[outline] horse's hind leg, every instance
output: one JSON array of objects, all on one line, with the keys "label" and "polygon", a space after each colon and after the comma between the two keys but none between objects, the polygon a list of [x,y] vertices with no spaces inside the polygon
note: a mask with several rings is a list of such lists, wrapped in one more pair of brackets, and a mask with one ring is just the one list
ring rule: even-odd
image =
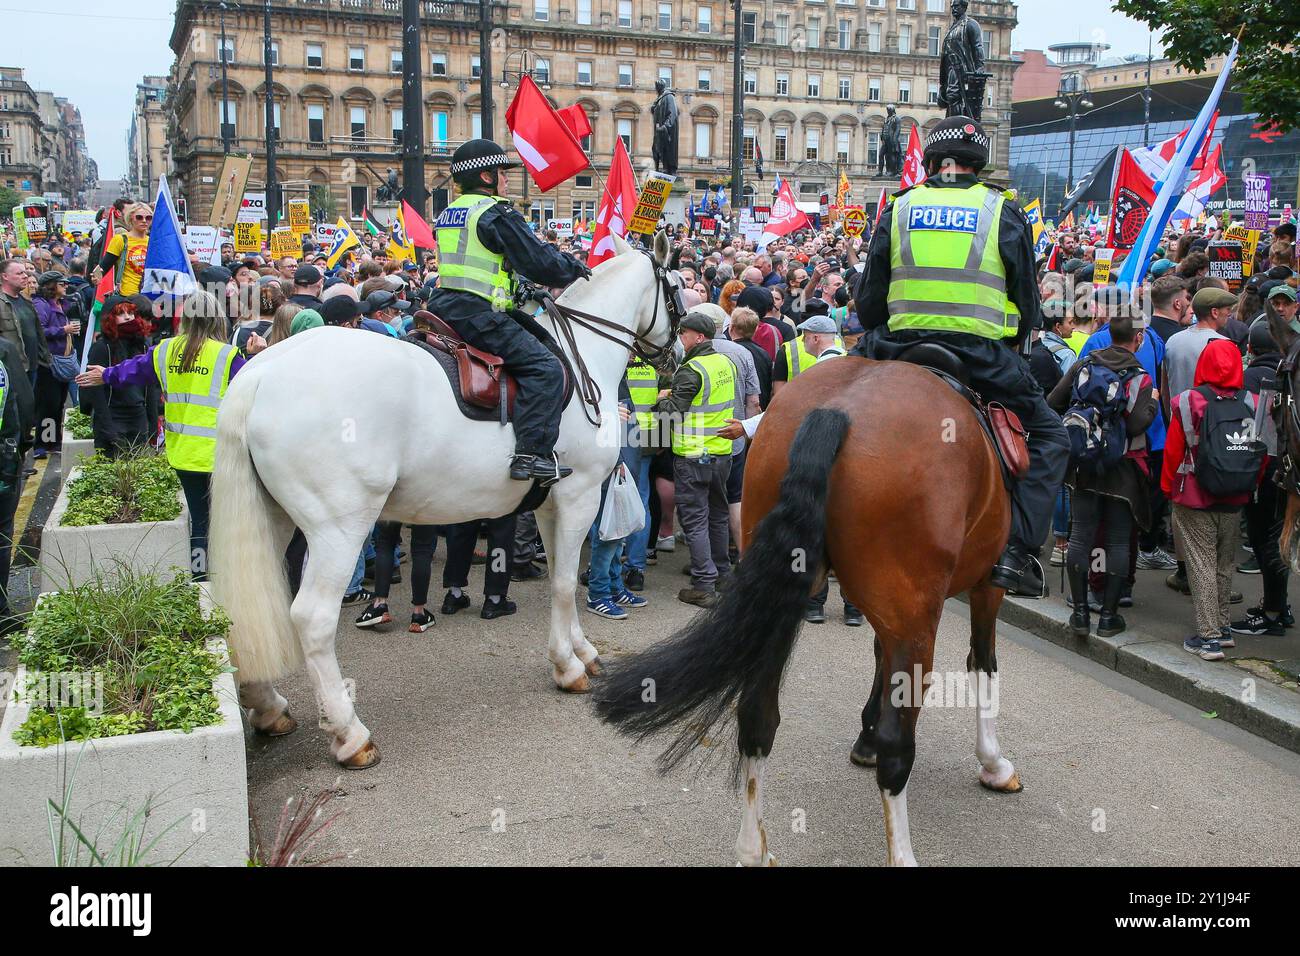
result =
[{"label": "horse's hind leg", "polygon": [[741,775],[744,788],[744,806],[741,828],[735,845],[739,866],[775,866],[777,861],[769,850],[762,815],[764,765],[771,749],[780,720],[779,705],[779,677],[754,693],[742,696],[737,709],[738,739],[741,761]]},{"label": "horse's hind leg", "polygon": [[865,767],[876,766],[877,758],[875,742],[875,728],[880,719],[883,688],[882,649],[878,636],[874,641],[875,668],[872,689],[867,703],[862,712],[862,729],[850,753],[851,763]]},{"label": "horse's hind leg", "polygon": [[257,733],[267,736],[282,736],[292,732],[297,728],[297,722],[289,713],[287,700],[277,692],[270,681],[242,684],[239,688],[240,705],[251,710],[249,719],[251,724]]},{"label": "horse's hind leg", "polygon": [[997,737],[996,720],[999,707],[999,690],[995,650],[997,613],[1004,593],[986,581],[968,592],[972,626],[971,647],[967,660],[968,676],[975,694],[977,713],[976,754],[981,765],[980,783],[988,789],[1004,792],[1019,792],[1022,788],[1018,775],[1010,761],[1002,756]]}]

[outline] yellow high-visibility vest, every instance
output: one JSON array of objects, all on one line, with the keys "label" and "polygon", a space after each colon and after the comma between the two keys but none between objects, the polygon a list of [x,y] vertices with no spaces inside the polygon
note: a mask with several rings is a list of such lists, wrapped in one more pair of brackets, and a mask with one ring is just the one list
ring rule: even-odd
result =
[{"label": "yellow high-visibility vest", "polygon": [[658,374],[654,367],[639,360],[635,360],[627,367],[625,375],[634,410],[637,423],[641,430],[648,434],[652,432],[655,424],[652,410],[657,401],[658,391]]},{"label": "yellow high-visibility vest", "polygon": [[439,249],[439,288],[468,292],[484,298],[496,312],[512,308],[514,287],[512,274],[506,266],[504,256],[487,248],[478,237],[477,224],[480,217],[497,203],[505,201],[500,197],[469,193],[459,196],[439,216],[435,223],[435,241]]},{"label": "yellow high-visibility vest", "polygon": [[686,363],[701,375],[701,386],[684,416],[680,426],[673,431],[672,450],[675,455],[687,458],[697,458],[706,453],[719,456],[731,455],[733,441],[718,434],[733,415],[736,390],[736,368],[730,357],[717,353],[694,356]]},{"label": "yellow high-visibility vest", "polygon": [[[797,337],[786,342],[782,346],[785,351],[787,366],[787,380],[791,380],[802,371],[816,364],[818,357],[808,352],[804,345],[804,334],[800,333]],[[842,351],[846,351],[845,345],[841,336],[835,335],[835,345]]]},{"label": "yellow high-visibility vest", "polygon": [[233,345],[212,340],[205,341],[193,366],[182,370],[180,363],[185,347],[186,337],[178,336],[163,341],[154,349],[154,367],[164,396],[165,440],[168,462],[178,470],[211,472],[214,466],[218,407],[229,385],[231,368],[237,351]]}]

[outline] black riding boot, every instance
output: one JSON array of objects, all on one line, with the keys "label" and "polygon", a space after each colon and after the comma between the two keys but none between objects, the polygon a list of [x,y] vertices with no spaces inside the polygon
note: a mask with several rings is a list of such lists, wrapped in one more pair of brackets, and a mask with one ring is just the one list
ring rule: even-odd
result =
[{"label": "black riding boot", "polygon": [[1118,604],[1126,583],[1126,575],[1107,574],[1105,580],[1105,588],[1101,613],[1098,621],[1097,632],[1098,637],[1109,637],[1123,632],[1126,628],[1126,623],[1123,617],[1117,612]]},{"label": "black riding boot", "polygon": [[1066,569],[1071,593],[1072,611],[1069,623],[1073,634],[1079,637],[1087,637],[1090,630],[1090,618],[1088,602],[1088,567],[1069,564]]}]

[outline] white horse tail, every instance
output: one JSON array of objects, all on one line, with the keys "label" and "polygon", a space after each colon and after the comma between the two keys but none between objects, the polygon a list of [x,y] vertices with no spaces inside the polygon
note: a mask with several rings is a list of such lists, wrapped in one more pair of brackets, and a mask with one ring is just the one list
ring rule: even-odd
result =
[{"label": "white horse tail", "polygon": [[297,669],[302,663],[301,648],[291,623],[289,590],[284,555],[276,550],[277,535],[272,508],[277,508],[255,471],[247,440],[247,425],[259,385],[257,373],[251,368],[233,382],[220,407],[216,455],[212,487],[210,539],[212,589],[216,603],[223,608],[233,623],[227,639],[240,684],[275,680]]}]

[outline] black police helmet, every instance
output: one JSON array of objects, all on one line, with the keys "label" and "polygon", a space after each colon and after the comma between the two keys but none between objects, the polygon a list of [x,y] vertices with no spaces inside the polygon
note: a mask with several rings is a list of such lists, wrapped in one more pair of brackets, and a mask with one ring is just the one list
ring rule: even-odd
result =
[{"label": "black police helmet", "polygon": [[955,162],[979,171],[987,165],[989,158],[989,139],[981,125],[972,118],[960,116],[951,116],[938,123],[926,138],[923,153],[923,162],[928,169],[933,161],[941,165],[944,159],[950,158]]},{"label": "black police helmet", "polygon": [[492,140],[484,139],[474,139],[463,144],[455,150],[450,167],[450,172],[454,181],[463,187],[473,187],[480,183],[479,174],[482,170],[500,168],[513,168],[521,166],[520,162],[510,160],[504,149]]}]

